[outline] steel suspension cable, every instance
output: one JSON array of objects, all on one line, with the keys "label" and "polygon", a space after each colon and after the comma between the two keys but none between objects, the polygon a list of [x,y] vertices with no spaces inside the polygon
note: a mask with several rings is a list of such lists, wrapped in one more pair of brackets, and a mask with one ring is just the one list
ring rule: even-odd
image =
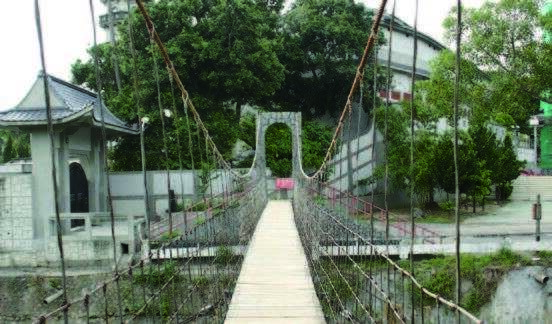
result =
[{"label": "steel suspension cable", "polygon": [[[396,0],[393,0],[389,29],[389,41],[387,57],[387,71],[386,94],[384,113],[384,132],[383,139],[385,160],[384,161],[384,202],[385,224],[386,255],[389,255],[389,234],[390,229],[389,224],[388,188],[389,180],[389,171],[388,128],[388,111],[390,107],[390,96],[392,77],[391,72],[392,50],[393,46],[392,46],[394,27],[396,3]],[[387,284],[389,294],[390,286],[390,267],[388,262],[387,273]]]},{"label": "steel suspension cable", "polygon": [[[374,175],[375,168],[377,156],[376,153],[376,141],[377,137],[376,135],[377,131],[376,122],[376,115],[377,93],[377,52],[378,46],[374,47],[373,56],[374,71],[373,72],[373,84],[372,107],[372,139],[371,137],[372,144],[371,157],[372,175]],[[374,217],[373,211],[375,191],[377,186],[377,182],[376,185],[372,186],[370,202],[371,204],[371,222],[372,240],[373,238],[373,215]]]},{"label": "steel suspension cable", "polygon": [[[139,10],[144,18],[146,26],[154,43],[156,43],[160,53],[177,86],[181,92],[182,99],[190,110],[196,122],[199,129],[204,135],[209,145],[213,149],[215,153],[223,162],[225,168],[232,169],[231,165],[225,161],[223,156],[218,149],[213,140],[193,103],[178,74],[164,44],[156,30],[149,14],[144,5],[143,0],[136,0]],[[235,176],[242,177],[239,173],[234,173]]]},{"label": "steel suspension cable", "polygon": [[414,181],[414,170],[415,166],[414,157],[414,140],[415,136],[414,129],[415,104],[414,106],[416,76],[417,54],[417,31],[418,9],[419,0],[415,0],[414,32],[413,45],[413,56],[411,78],[411,85],[410,89],[411,93],[410,108],[410,182],[409,180],[410,188],[410,209],[411,231],[411,247],[410,252],[411,256],[410,261],[411,273],[414,273],[413,268],[413,250],[415,235],[414,208],[414,192],[415,186]]},{"label": "steel suspension cable", "polygon": [[356,71],[356,74],[347,98],[346,103],[339,120],[331,142],[320,168],[311,176],[308,178],[313,179],[317,178],[324,172],[332,158],[332,153],[333,149],[337,144],[338,139],[340,136],[340,132],[343,127],[345,120],[352,108],[352,104],[354,96],[360,85],[364,72],[365,67],[367,63],[369,53],[371,52],[378,36],[381,20],[388,0],[381,0],[380,6],[374,19],[369,37],[362,56]]},{"label": "steel suspension cable", "polygon": [[[108,0],[107,3],[108,8],[109,26],[110,42],[112,47],[111,60],[113,65],[116,84],[119,94],[122,90],[120,73],[119,64],[117,57],[117,44],[115,36],[115,32],[114,19],[113,13],[112,0]],[[128,11],[128,12],[130,16],[130,11]]]},{"label": "steel suspension cable", "polygon": [[[388,111],[390,107],[390,95],[392,79],[391,68],[393,41],[394,24],[395,18],[396,0],[393,0],[393,3],[389,31],[389,41],[387,57],[387,71],[386,94],[384,117],[384,134],[383,138],[384,144],[385,165],[384,184],[384,200],[385,222],[385,238],[386,242],[389,242],[389,234],[390,229],[389,224],[388,198],[389,182],[389,167],[388,124]],[[387,244],[386,253],[389,254],[389,248]]]},{"label": "steel suspension cable", "polygon": [[[102,83],[100,75],[98,52],[92,53],[94,60],[94,66],[97,91],[97,102],[101,120],[102,150],[102,158],[104,164],[107,194],[107,203],[110,217],[111,227],[111,234],[113,249],[113,257],[116,287],[117,291],[117,299],[119,315],[119,319],[122,324],[123,320],[123,316],[121,294],[120,290],[119,275],[117,256],[117,250],[115,230],[115,225],[113,205],[110,184],[110,172],[107,157],[107,140],[102,95],[101,93],[102,89]],[[94,48],[97,48],[97,38],[94,7],[93,0],[89,0],[90,11],[93,34],[93,42]]]},{"label": "steel suspension cable", "polygon": [[[461,300],[461,285],[460,250],[460,230],[459,207],[459,178],[458,155],[458,124],[459,102],[460,67],[461,61],[461,46],[462,24],[462,0],[457,0],[456,52],[455,73],[454,100],[454,156],[455,178],[455,235],[456,237],[455,248],[456,270],[455,268],[456,282],[456,290],[455,295],[457,304],[459,304]],[[457,312],[457,323],[460,323],[460,319],[459,312]]]},{"label": "steel suspension cable", "polygon": [[[184,111],[188,137],[188,148],[190,156],[191,168],[193,170],[195,170],[195,161],[193,152],[193,148],[192,133],[190,122],[188,111],[188,107],[185,100],[183,100],[183,104],[182,107]],[[194,174],[192,178],[193,187],[195,188],[196,178]],[[194,192],[194,199],[196,198],[195,193],[195,189]]]},{"label": "steel suspension cable", "polygon": [[[63,298],[62,305],[66,305],[68,300],[67,297],[67,287],[66,268],[64,254],[63,241],[58,194],[58,190],[55,150],[52,111],[51,104],[48,81],[49,77],[47,73],[45,57],[44,43],[43,39],[39,1],[35,0],[35,20],[38,38],[41,64],[43,76],[44,97],[46,109],[47,121],[47,127],[50,147],[51,167],[52,172],[51,173],[53,188],[53,195],[56,223],[57,244],[60,255],[60,260],[62,279]],[[68,319],[67,308],[64,308],[63,314],[64,322],[66,324],[68,323]]]},{"label": "steel suspension cable", "polygon": [[[179,177],[181,185],[181,190],[182,212],[185,231],[188,227],[187,220],[187,216],[185,212],[185,196],[184,198],[185,191],[183,175],[183,169],[184,169],[183,165],[182,148],[180,136],[180,125],[181,124],[177,123],[176,132],[175,136],[176,136],[178,156],[179,168]],[[174,121],[177,122],[178,120],[178,113],[176,105],[173,80],[172,76],[168,70],[168,76],[170,83],[171,95],[172,105],[172,109],[174,116]]]},{"label": "steel suspension cable", "polygon": [[144,115],[143,109],[141,109],[138,81],[136,59],[136,51],[134,45],[134,39],[132,23],[132,14],[130,2],[132,0],[127,0],[127,7],[128,17],[127,21],[128,25],[129,45],[129,49],[131,54],[133,83],[133,95],[135,99],[136,112],[137,116],[140,134],[140,146],[141,158],[142,174],[144,190],[144,201],[145,215],[147,226],[147,237],[149,240],[151,233],[151,218],[150,211],[148,187],[146,163],[147,164],[145,150],[144,125],[142,119]]},{"label": "steel suspension cable", "polygon": [[359,160],[360,150],[360,137],[361,139],[360,130],[360,117],[362,113],[363,109],[363,99],[364,95],[363,91],[363,87],[361,85],[360,90],[359,102],[358,111],[356,133],[357,140],[356,142],[355,163],[355,167],[353,171],[354,172],[353,176],[354,180],[357,185],[357,189],[356,196],[360,195],[360,192],[358,183],[360,176],[360,170],[359,166],[360,166]]},{"label": "steel suspension cable", "polygon": [[169,154],[168,150],[166,130],[164,112],[161,95],[161,91],[159,70],[157,60],[155,46],[152,39],[151,41],[152,59],[153,60],[154,76],[156,84],[157,98],[160,119],[161,121],[163,141],[163,149],[165,157],[165,163],[167,183],[167,191],[169,231],[169,234],[172,238],[173,228],[173,221],[171,203],[171,188],[169,158]]},{"label": "steel suspension cable", "polygon": [[[418,32],[417,28],[418,22],[418,18],[419,0],[415,0],[414,30],[413,41],[413,58],[412,65],[411,84],[410,113],[410,192],[410,211],[411,231],[410,254],[410,271],[413,277],[415,275],[414,268],[414,249],[415,231],[414,208],[414,200],[415,178],[414,174],[415,170],[414,151],[414,140],[415,136],[414,129],[415,103],[414,105],[416,74],[418,42],[417,43]],[[414,286],[411,284],[411,299],[412,305],[411,312],[412,320],[414,323],[414,318],[415,314],[414,309]]]}]

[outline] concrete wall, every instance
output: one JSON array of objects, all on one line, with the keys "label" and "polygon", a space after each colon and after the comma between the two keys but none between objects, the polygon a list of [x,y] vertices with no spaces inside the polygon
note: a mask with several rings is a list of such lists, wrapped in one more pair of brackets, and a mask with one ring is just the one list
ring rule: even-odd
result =
[{"label": "concrete wall", "polygon": [[[111,188],[115,213],[119,216],[145,216],[144,191],[143,177],[142,172],[115,172],[110,175]],[[163,216],[167,214],[168,206],[167,174],[166,171],[147,171],[148,192],[153,215]],[[172,170],[170,174],[171,191],[173,189],[179,202],[183,199],[192,199],[200,197],[201,193],[196,189],[199,182],[197,173],[191,170],[183,170],[181,174],[180,171]],[[207,190],[206,195],[217,195],[231,188],[231,175],[227,172],[218,170],[212,172],[212,184]]]},{"label": "concrete wall", "polygon": [[32,179],[31,174],[2,174],[0,177],[0,252],[11,251],[15,250],[20,251],[31,251],[33,248],[32,244],[33,240],[33,233],[32,202],[33,198],[31,189],[32,183]]}]

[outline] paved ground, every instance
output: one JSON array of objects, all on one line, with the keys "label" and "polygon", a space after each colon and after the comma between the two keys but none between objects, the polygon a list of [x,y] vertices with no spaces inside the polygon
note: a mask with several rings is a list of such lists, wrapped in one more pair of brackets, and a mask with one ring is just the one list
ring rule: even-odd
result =
[{"label": "paved ground", "polygon": [[325,323],[320,304],[315,292],[307,262],[294,221],[291,201],[269,201],[261,217],[249,246],[229,309],[224,323]]},{"label": "paved ground", "polygon": [[[535,235],[536,221],[532,219],[532,202],[526,201],[509,202],[498,208],[494,208],[487,214],[470,217],[461,222],[461,251],[469,253],[487,253],[496,251],[502,247],[507,247],[516,251],[527,251],[552,250],[552,202],[542,202],[543,217],[541,223],[541,235],[540,242],[536,242]],[[456,250],[454,246],[455,238],[455,223],[418,223],[419,226],[437,234],[440,237],[430,237],[434,234],[427,234],[426,240],[421,238],[422,231],[418,229],[414,248],[416,254],[427,254],[452,253]],[[400,232],[397,228],[391,227],[391,236],[401,240],[402,247],[396,246],[389,253],[403,255],[407,254],[410,238],[410,233],[405,234]],[[380,229],[384,229],[384,224],[378,221],[377,225]],[[406,228],[410,228],[410,223],[405,223]]]},{"label": "paved ground", "polygon": [[[494,210],[486,215],[471,217],[465,220],[461,225],[461,231],[463,235],[516,235],[525,234],[529,235],[535,233],[535,220],[532,219],[532,202],[524,201],[507,202],[504,206]],[[552,234],[552,202],[544,202],[542,205],[543,217],[541,221],[541,232]],[[423,226],[444,235],[454,235],[454,224],[423,224]]]}]

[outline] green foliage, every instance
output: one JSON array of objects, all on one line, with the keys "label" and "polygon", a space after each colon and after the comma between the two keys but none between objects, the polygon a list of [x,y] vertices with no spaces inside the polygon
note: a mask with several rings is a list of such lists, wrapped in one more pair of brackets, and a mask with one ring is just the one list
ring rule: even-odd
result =
[{"label": "green foliage", "polygon": [[290,177],[292,174],[292,136],[291,131],[287,125],[283,124],[273,124],[267,129],[265,137],[266,155],[266,163],[268,168],[272,171],[272,175],[276,177]]},{"label": "green foliage", "polygon": [[[276,94],[275,103],[285,110],[301,111],[307,119],[328,113],[335,116],[341,111],[354,77],[358,58],[362,55],[372,22],[373,12],[365,8],[363,4],[337,0],[300,0],[293,3],[291,9],[282,17],[283,47],[279,56],[286,69],[286,77],[281,89]],[[371,98],[374,91],[372,77],[364,78],[363,86],[366,99]],[[378,85],[385,85],[385,75],[380,71]],[[373,75],[373,64],[368,64],[365,75]],[[366,100],[364,107],[368,109],[372,108],[370,101]],[[382,36],[377,43],[383,44]]]},{"label": "green foliage", "polygon": [[[433,192],[438,188],[450,194],[455,194],[455,171],[453,147],[453,135],[450,131],[442,133],[436,132],[436,121],[442,118],[450,118],[449,111],[439,108],[438,95],[429,102],[430,96],[421,96],[425,98],[415,101],[415,122],[418,126],[415,132],[414,143],[414,155],[415,163],[411,174],[410,157],[410,135],[409,130],[410,108],[405,102],[400,106],[393,106],[387,111],[388,123],[388,161],[391,190],[406,190],[410,193],[410,185],[414,183],[414,192],[419,199],[419,203],[433,205]],[[459,132],[458,152],[459,188],[460,194],[470,196],[474,202],[479,202],[483,205],[494,184],[497,189],[497,200],[505,199],[508,195],[498,194],[502,192],[508,194],[508,184],[518,176],[524,163],[518,161],[509,135],[502,143],[488,126],[489,121],[474,119],[468,130]],[[378,129],[383,129],[385,112],[383,108],[376,110]],[[434,85],[429,86],[433,79],[425,82],[425,92],[433,89]],[[376,171],[375,176],[382,177],[382,169]]]},{"label": "green foliage", "polygon": [[537,251],[536,256],[541,259],[540,260],[536,262],[551,268],[552,265],[552,251]]},{"label": "green foliage", "polygon": [[439,204],[440,209],[446,212],[453,212],[455,208],[455,203],[451,201],[445,201]]},{"label": "green foliage", "polygon": [[302,165],[305,172],[310,173],[316,171],[321,166],[328,148],[329,147],[334,133],[332,127],[326,125],[315,121],[304,121],[302,127]]},{"label": "green foliage", "polygon": [[514,180],[519,176],[521,170],[526,163],[518,161],[512,142],[511,138],[508,134],[499,148],[499,153],[498,166],[497,171],[494,175],[494,181],[497,185],[497,199],[504,200],[509,197],[513,190],[511,183]]},{"label": "green foliage", "polygon": [[225,265],[232,261],[234,259],[235,255],[233,251],[230,247],[224,246],[219,246],[217,249],[215,256],[215,263],[219,265]]},{"label": "green foliage", "polygon": [[203,225],[206,221],[206,218],[203,216],[199,216],[194,219],[194,224],[197,226]]},{"label": "green foliage", "polygon": [[[478,109],[480,116],[501,114],[501,121],[513,122],[522,127],[526,126],[528,117],[537,111],[539,98],[544,90],[552,88],[552,83],[549,77],[549,69],[552,64],[552,59],[550,55],[552,48],[541,41],[538,30],[543,26],[549,28],[546,19],[542,20],[539,13],[539,9],[543,1],[539,0],[501,0],[497,1],[487,1],[479,8],[463,8],[463,28],[462,53],[465,59],[471,62],[480,69],[486,84],[485,95],[466,93],[460,98],[467,98],[483,109]],[[453,43],[456,32],[456,9],[453,9],[444,23],[448,40]],[[472,79],[469,73],[466,77],[462,69],[462,84],[468,88]],[[480,103],[475,102],[479,97]]]},{"label": "green foliage", "polygon": [[[518,266],[526,266],[531,265],[531,260],[528,258],[515,253],[507,249],[501,249],[497,253],[481,256],[466,254],[461,255],[461,280],[468,281],[472,284],[472,288],[463,297],[461,305],[469,311],[474,313],[479,311],[482,306],[489,302],[498,285],[502,276],[490,277],[486,275],[486,271],[491,268],[498,269],[498,274],[504,274]],[[455,260],[453,256],[444,256],[416,262],[415,266],[417,275],[416,277],[422,286],[435,293],[445,298],[450,300],[454,299],[455,284]],[[415,290],[415,298],[419,300],[421,297],[419,290]],[[425,297],[426,303],[430,303],[435,300]]]},{"label": "green foliage", "polygon": [[204,211],[208,209],[208,207],[207,203],[206,203],[202,201],[195,203],[191,206],[190,210],[194,212],[199,212]]},{"label": "green foliage", "polygon": [[202,162],[200,171],[199,176],[198,175],[200,181],[197,186],[198,186],[198,190],[203,197],[205,198],[207,191],[208,190],[210,186],[212,181],[218,177],[218,174],[212,174],[215,169],[215,165],[207,162]]},{"label": "green foliage", "polygon": [[[172,277],[177,275],[178,267],[177,263],[174,261],[165,261],[162,266],[158,267],[156,265],[152,265],[147,268],[142,272],[138,273],[133,276],[133,279],[136,284],[148,286],[153,287],[159,287],[163,285]],[[177,278],[177,281],[182,279],[181,278]]]},{"label": "green foliage", "polygon": [[7,140],[3,148],[2,155],[2,159],[4,162],[8,162],[16,158],[17,157],[17,153],[14,147],[13,138],[10,136],[8,136]]},{"label": "green foliage", "polygon": [[209,286],[210,280],[210,279],[205,276],[200,276],[192,279],[192,283],[199,289],[204,289]]},{"label": "green foliage", "polygon": [[49,286],[54,289],[56,289],[58,290],[62,288],[62,282],[60,278],[50,278],[48,281]]},{"label": "green foliage", "polygon": [[325,206],[327,202],[327,198],[321,195],[318,195],[314,197],[314,202],[319,205],[321,206]]},{"label": "green foliage", "polygon": [[168,232],[165,233],[161,235],[160,240],[162,242],[170,242],[177,238],[178,238],[181,236],[181,232],[177,230],[173,230],[172,233]]},{"label": "green foliage", "polygon": [[[230,157],[232,148],[238,136],[236,115],[233,111],[239,111],[243,104],[261,104],[278,89],[284,78],[284,67],[277,57],[281,44],[277,31],[278,13],[278,3],[252,0],[231,0],[187,1],[163,0],[149,3],[148,10],[176,68],[220,151],[226,158]],[[125,20],[119,31],[117,54],[124,88],[119,93],[115,84],[111,56],[114,50],[108,42],[88,51],[98,54],[106,102],[115,114],[130,123],[135,123],[138,115],[150,117],[145,133],[145,145],[147,152],[147,169],[164,169],[164,155],[160,151],[159,138],[161,123],[157,105],[156,84],[152,74],[153,61],[149,36],[139,12],[133,12],[130,18],[135,33],[134,38],[137,57],[135,69],[129,49],[129,37]],[[190,150],[196,158],[205,148],[198,144],[203,142],[203,134],[199,134],[193,118],[188,123],[182,116],[182,104],[178,91],[175,98],[180,116],[174,116],[166,121],[169,144],[169,168],[179,167],[178,159],[181,154],[185,168],[191,168]],[[141,168],[140,162],[139,137],[126,137],[120,140],[110,154],[114,170],[137,170]],[[74,82],[92,89],[96,88],[93,60],[75,62],[71,68]],[[173,102],[169,78],[162,67],[161,61],[160,68],[161,103],[163,107],[173,107]],[[133,95],[133,72],[137,73],[139,92],[140,112],[136,111]],[[195,145],[188,147],[188,134],[192,134]],[[177,133],[180,138],[181,148],[177,144]],[[197,25],[192,25],[192,17],[197,21]]]},{"label": "green foliage", "polygon": [[10,161],[15,159],[30,158],[30,138],[29,134],[21,133],[17,131],[13,131],[5,129],[0,130],[0,162],[6,163]]}]

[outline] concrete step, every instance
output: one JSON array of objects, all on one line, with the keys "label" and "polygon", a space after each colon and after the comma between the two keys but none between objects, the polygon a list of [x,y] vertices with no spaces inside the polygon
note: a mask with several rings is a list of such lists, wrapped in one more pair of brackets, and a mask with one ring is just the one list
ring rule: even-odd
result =
[{"label": "concrete step", "polygon": [[518,201],[523,200],[535,200],[537,195],[540,194],[543,201],[552,201],[552,176],[522,176],[517,179],[513,182],[514,189],[510,200]]}]

